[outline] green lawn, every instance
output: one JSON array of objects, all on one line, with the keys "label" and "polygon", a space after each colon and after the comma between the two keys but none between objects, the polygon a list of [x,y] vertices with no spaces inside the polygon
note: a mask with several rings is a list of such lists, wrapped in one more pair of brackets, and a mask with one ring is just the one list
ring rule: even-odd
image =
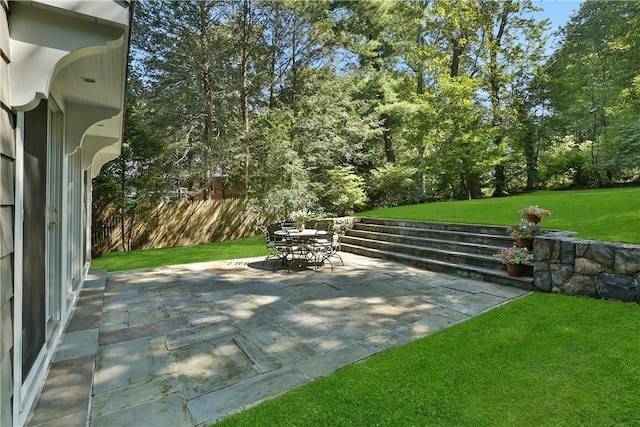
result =
[{"label": "green lawn", "polygon": [[343,368],[329,376],[308,384],[216,424],[222,426],[557,426],[640,426],[637,398],[640,392],[640,353],[638,349],[638,334],[640,330],[640,305],[551,294],[535,294],[511,303],[407,345],[386,351],[363,362]]},{"label": "green lawn", "polygon": [[[528,296],[425,338],[377,355],[220,422],[220,426],[496,426],[640,426],[637,401],[640,394],[640,305],[620,302],[539,293]],[[415,205],[362,213],[363,216],[511,225],[517,221],[517,209],[534,204],[549,209],[553,216],[543,218],[543,227],[577,231],[580,237],[610,241],[640,243],[640,188],[534,193],[503,198]],[[265,255],[264,239],[260,236],[236,241],[177,248],[106,254],[92,262],[93,268],[106,267],[110,271],[212,260],[240,258]]]},{"label": "green lawn", "polygon": [[[502,198],[493,198],[477,200],[429,203],[363,212],[357,215],[404,219],[445,221],[507,225],[512,225],[518,220],[517,212],[520,208],[536,204],[551,211],[553,216],[543,218],[542,227],[575,231],[578,237],[590,239],[640,244],[640,187],[629,188],[568,191],[542,191]],[[92,268],[106,268],[112,272],[131,269],[155,267],[164,265],[259,256],[266,255],[263,238],[260,236],[232,241],[174,248],[108,253],[92,261]]]},{"label": "green lawn", "polygon": [[261,235],[254,237],[229,241],[171,248],[143,250],[136,250],[124,252],[113,252],[107,253],[98,258],[92,260],[91,268],[106,268],[109,272],[145,268],[209,261],[231,259],[236,259],[257,256],[266,255],[265,238]]},{"label": "green lawn", "polygon": [[640,187],[627,188],[569,191],[542,191],[501,198],[493,198],[464,201],[429,203],[363,212],[357,215],[366,216],[406,219],[445,221],[503,225],[512,225],[518,220],[517,212],[520,208],[532,205],[538,205],[551,211],[553,215],[543,218],[542,227],[576,231],[578,237],[590,239],[640,244]]}]

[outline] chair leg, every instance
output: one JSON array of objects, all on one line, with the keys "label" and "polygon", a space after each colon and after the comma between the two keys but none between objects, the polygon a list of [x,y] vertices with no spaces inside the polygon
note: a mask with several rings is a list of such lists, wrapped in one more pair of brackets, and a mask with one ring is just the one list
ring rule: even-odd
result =
[{"label": "chair leg", "polygon": [[335,252],[335,253],[331,255],[334,256],[340,259],[342,266],[344,266],[344,262],[342,258],[341,257],[338,252]]},{"label": "chair leg", "polygon": [[318,271],[320,266],[322,263],[322,258],[321,253],[320,253],[316,251],[311,251],[309,254],[309,260],[313,259],[314,269],[314,270]]}]

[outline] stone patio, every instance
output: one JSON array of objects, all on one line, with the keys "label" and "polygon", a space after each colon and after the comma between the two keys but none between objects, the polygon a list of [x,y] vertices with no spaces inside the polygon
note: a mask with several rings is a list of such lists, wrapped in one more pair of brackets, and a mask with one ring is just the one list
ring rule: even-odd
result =
[{"label": "stone patio", "polygon": [[108,274],[96,270],[89,277],[53,362],[38,403],[27,422],[32,426],[205,426],[381,351],[425,336],[528,293],[520,289],[431,272],[388,261],[344,253],[345,266],[336,265],[333,272],[327,265],[318,271],[311,269],[272,272],[271,261],[264,265],[261,258],[202,263]]}]

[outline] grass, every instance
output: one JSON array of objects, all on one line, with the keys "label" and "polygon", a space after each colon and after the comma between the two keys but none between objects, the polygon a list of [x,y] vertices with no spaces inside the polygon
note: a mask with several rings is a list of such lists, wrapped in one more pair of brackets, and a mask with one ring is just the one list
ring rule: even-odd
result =
[{"label": "grass", "polygon": [[253,237],[229,241],[171,248],[140,250],[135,250],[124,252],[110,252],[92,260],[91,267],[95,269],[100,268],[105,268],[110,272],[190,263],[231,259],[236,259],[266,255],[264,236]]},{"label": "grass", "polygon": [[[637,397],[640,393],[640,353],[637,345],[640,328],[640,305],[551,294],[533,294],[420,340],[382,353],[220,422],[219,426],[400,426],[411,425],[456,426],[589,426],[611,425],[640,426],[640,418],[637,414]],[[543,227],[577,231],[578,237],[640,244],[640,188],[614,189],[554,192],[543,191],[504,198],[425,204],[364,212],[361,216],[510,225],[517,220],[516,210],[536,203],[551,211],[553,216],[544,218]],[[110,271],[265,255],[264,238],[260,237],[186,247],[106,254],[91,263],[94,268],[105,267]]]},{"label": "grass", "polygon": [[463,201],[431,203],[368,211],[357,215],[366,216],[403,219],[461,222],[502,225],[513,225],[517,220],[517,209],[531,205],[538,205],[551,211],[553,215],[543,218],[542,227],[576,231],[578,237],[589,239],[640,244],[640,228],[637,223],[640,218],[640,186],[631,188],[602,189],[569,191],[541,191],[502,198],[493,198]]},{"label": "grass", "polygon": [[[640,187],[628,188],[570,191],[541,191],[502,198],[420,204],[363,212],[357,215],[402,219],[462,222],[503,225],[513,225],[517,220],[517,210],[523,207],[536,204],[552,211],[552,216],[544,218],[542,225],[546,228],[576,231],[578,237],[597,240],[640,244],[640,228],[637,223],[640,218]],[[156,267],[165,265],[217,260],[242,258],[266,255],[262,236],[239,240],[173,248],[108,253],[92,261],[92,268],[105,268],[112,272],[132,269]]]},{"label": "grass", "polygon": [[611,425],[638,426],[637,397],[640,393],[640,355],[637,336],[640,329],[640,305],[551,294],[533,294],[425,338],[371,357],[364,362],[346,367],[329,376],[308,384],[216,424],[222,427],[241,426],[410,426],[594,426]]}]

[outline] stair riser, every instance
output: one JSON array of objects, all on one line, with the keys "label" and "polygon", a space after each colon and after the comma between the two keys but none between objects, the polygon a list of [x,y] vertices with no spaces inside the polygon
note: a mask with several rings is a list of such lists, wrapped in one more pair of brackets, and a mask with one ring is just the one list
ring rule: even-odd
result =
[{"label": "stair riser", "polygon": [[498,242],[482,243],[442,240],[402,235],[370,232],[361,230],[350,230],[349,234],[346,238],[355,238],[377,240],[393,243],[398,243],[408,245],[428,247],[438,249],[459,252],[465,252],[491,256],[500,249],[515,244],[512,240],[505,239],[502,243]]},{"label": "stair riser", "polygon": [[503,236],[507,227],[501,226],[474,224],[450,223],[423,221],[394,220],[388,219],[361,217],[355,226],[359,226],[367,224],[382,225],[386,225],[409,228],[417,228],[435,230],[444,230],[461,232],[466,233],[476,233]]},{"label": "stair riser", "polygon": [[503,270],[496,270],[496,274],[491,274],[472,271],[454,267],[443,266],[433,262],[433,261],[425,258],[418,260],[405,258],[399,253],[382,255],[368,248],[357,246],[353,246],[345,244],[342,249],[347,252],[370,257],[385,259],[396,262],[399,262],[412,265],[432,271],[455,275],[463,277],[511,286],[526,290],[533,290],[533,282],[531,277],[509,277],[499,274]]},{"label": "stair riser", "polygon": [[426,258],[430,258],[453,263],[474,265],[487,268],[502,269],[502,264],[489,255],[479,255],[466,252],[459,254],[446,251],[438,251],[431,248],[423,247],[407,247],[388,242],[373,240],[366,240],[350,237],[346,237],[342,239],[344,243],[354,245],[370,248],[406,254]]},{"label": "stair riser", "polygon": [[470,233],[442,230],[436,230],[416,228],[396,227],[388,225],[383,226],[371,224],[357,224],[351,232],[371,232],[396,235],[445,240],[450,241],[464,242],[483,245],[503,246],[513,244],[513,239],[507,235],[506,228],[503,227],[501,235],[491,234]]}]

